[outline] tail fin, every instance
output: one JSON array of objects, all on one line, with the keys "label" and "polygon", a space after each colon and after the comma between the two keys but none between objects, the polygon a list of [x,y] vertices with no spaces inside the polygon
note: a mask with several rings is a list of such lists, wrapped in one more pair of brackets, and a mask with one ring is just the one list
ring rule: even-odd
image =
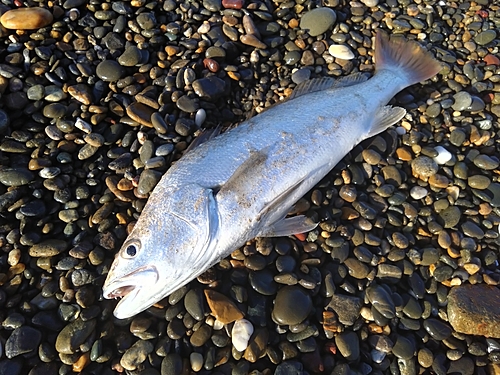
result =
[{"label": "tail fin", "polygon": [[438,73],[441,69],[441,65],[430,53],[426,51],[415,41],[408,41],[403,38],[395,37],[389,37],[387,33],[378,30],[376,35],[375,44],[375,58],[376,70],[393,70],[407,81],[407,86],[423,81],[432,77]]}]

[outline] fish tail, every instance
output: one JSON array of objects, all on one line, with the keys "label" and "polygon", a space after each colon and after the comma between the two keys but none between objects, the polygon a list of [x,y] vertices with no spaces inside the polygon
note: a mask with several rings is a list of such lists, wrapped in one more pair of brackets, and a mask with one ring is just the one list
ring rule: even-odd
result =
[{"label": "fish tail", "polygon": [[442,69],[441,65],[430,53],[425,50],[415,41],[408,41],[403,38],[397,37],[391,37],[386,33],[378,30],[376,34],[375,43],[375,60],[376,70],[390,70],[405,80],[405,86],[409,86],[430,78],[437,74]]}]

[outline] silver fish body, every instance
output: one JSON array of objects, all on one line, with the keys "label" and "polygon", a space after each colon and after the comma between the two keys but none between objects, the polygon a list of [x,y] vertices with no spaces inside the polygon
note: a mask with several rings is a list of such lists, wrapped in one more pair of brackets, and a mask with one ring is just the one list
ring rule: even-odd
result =
[{"label": "silver fish body", "polygon": [[278,236],[305,232],[317,226],[302,216],[285,218],[291,207],[316,184],[360,141],[379,133],[402,118],[406,112],[402,108],[386,106],[390,99],[405,87],[435,75],[440,69],[439,65],[415,43],[392,40],[379,32],[376,42],[377,73],[370,79],[358,75],[335,81],[329,78],[316,80],[299,86],[291,99],[266,111],[188,152],[166,172],[151,195],[138,221],[117,256],[106,281],[103,292],[106,298],[123,297],[115,309],[115,316],[122,318],[130,317],[142,311],[187,283],[249,240],[259,236]]}]

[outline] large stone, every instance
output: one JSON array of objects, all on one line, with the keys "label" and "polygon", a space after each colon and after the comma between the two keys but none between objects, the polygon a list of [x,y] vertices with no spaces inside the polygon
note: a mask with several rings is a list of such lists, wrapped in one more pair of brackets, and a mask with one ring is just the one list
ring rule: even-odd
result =
[{"label": "large stone", "polygon": [[6,12],[0,17],[0,22],[6,29],[29,30],[42,28],[52,23],[53,17],[50,11],[46,9],[38,7],[34,7],[30,8],[23,8],[13,9]]},{"label": "large stone", "polygon": [[496,287],[483,284],[475,285],[463,285],[452,288],[448,296],[448,304],[447,309],[449,322],[457,332],[488,337],[500,338],[500,289]]},{"label": "large stone", "polygon": [[204,292],[209,306],[211,310],[213,315],[220,321],[224,324],[228,324],[240,319],[243,318],[243,314],[238,308],[235,303],[228,298],[222,294],[213,290],[207,289]]}]

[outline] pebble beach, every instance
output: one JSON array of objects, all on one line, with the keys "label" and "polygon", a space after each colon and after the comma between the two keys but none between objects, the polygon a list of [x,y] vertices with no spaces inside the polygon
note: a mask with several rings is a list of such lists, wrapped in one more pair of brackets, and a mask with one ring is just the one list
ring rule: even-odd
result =
[{"label": "pebble beach", "polygon": [[[500,43],[500,5],[494,1],[376,0],[349,1],[149,0],[114,1],[78,0],[33,1],[2,0],[0,8],[0,375],[128,374],[133,375],[219,374],[224,375],[381,374],[500,375]],[[404,119],[388,130],[358,145],[314,188],[293,209],[320,223],[314,231],[297,236],[254,239],[187,285],[135,317],[118,321],[112,314],[117,301],[103,299],[102,286],[115,255],[141,213],[149,195],[162,176],[205,129],[228,129],[289,97],[297,85],[310,79],[374,73],[373,41],[377,29],[421,43],[442,65],[442,70],[431,79],[403,90],[389,103],[407,109]]]}]

